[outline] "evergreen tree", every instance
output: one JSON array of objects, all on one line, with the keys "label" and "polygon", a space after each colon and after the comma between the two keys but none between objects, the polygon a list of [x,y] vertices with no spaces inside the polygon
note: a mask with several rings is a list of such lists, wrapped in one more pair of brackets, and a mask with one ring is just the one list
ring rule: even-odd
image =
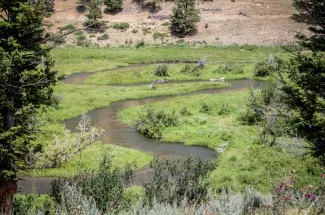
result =
[{"label": "evergreen tree", "polygon": [[53,63],[49,56],[50,49],[45,45],[47,40],[43,26],[44,6],[32,4],[26,0],[0,0],[0,213],[11,214],[12,210],[12,199],[16,189],[17,172],[25,167],[26,163],[26,155],[32,146],[31,142],[34,138],[37,130],[36,115],[47,106],[54,105],[56,102],[53,96],[53,87],[60,79],[55,72],[51,70]]},{"label": "evergreen tree", "polygon": [[177,0],[176,3],[176,7],[173,8],[173,14],[171,20],[171,33],[179,37],[183,37],[187,35],[192,35],[196,33],[197,32],[197,28],[196,24],[200,19],[199,12],[195,7],[196,1],[194,0]]},{"label": "evergreen tree", "polygon": [[294,0],[294,5],[299,12],[301,17],[307,18],[307,19],[311,25],[309,29],[313,35],[310,37],[306,36],[302,34],[297,34],[296,38],[300,39],[300,41],[301,45],[310,49],[314,51],[325,51],[325,1],[323,0]]},{"label": "evergreen tree", "polygon": [[104,4],[106,5],[109,13],[113,13],[114,14],[119,12],[123,10],[123,0],[105,0]]},{"label": "evergreen tree", "polygon": [[311,146],[312,154],[317,157],[321,157],[325,158],[325,79],[325,53],[314,52],[312,56],[299,54],[288,63],[289,69],[286,76],[279,75],[284,79],[283,82],[282,91],[285,93],[284,103],[287,104],[290,111],[294,111],[295,114],[294,124],[299,134],[309,142]]},{"label": "evergreen tree", "polygon": [[105,22],[97,20],[101,18],[102,18],[103,15],[101,10],[102,2],[101,0],[89,0],[89,1],[86,6],[87,13],[86,15],[87,19],[84,23],[84,25],[87,29],[88,31],[93,32],[104,32],[106,28],[106,26]]}]

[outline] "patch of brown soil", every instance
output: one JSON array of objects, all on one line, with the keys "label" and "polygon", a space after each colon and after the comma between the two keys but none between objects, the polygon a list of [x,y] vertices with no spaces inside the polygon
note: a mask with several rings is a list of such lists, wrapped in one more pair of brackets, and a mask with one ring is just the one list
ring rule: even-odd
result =
[{"label": "patch of brown soil", "polygon": [[[207,2],[198,1],[197,7],[200,11],[201,20],[198,24],[198,33],[193,36],[184,38],[185,41],[194,43],[203,41],[209,44],[220,45],[242,44],[263,45],[268,45],[287,44],[295,41],[294,36],[297,32],[302,32],[307,33],[307,26],[302,23],[298,23],[290,18],[295,11],[290,0],[236,0],[234,3],[229,0],[217,0],[219,1]],[[115,46],[127,44],[134,44],[135,42],[143,39],[146,43],[171,43],[180,39],[170,36],[164,39],[153,40],[152,34],[156,32],[163,33],[169,33],[168,26],[162,26],[162,24],[168,21],[167,17],[172,14],[173,2],[165,2],[161,3],[161,10],[152,16],[149,12],[140,10],[137,4],[129,0],[125,0],[123,11],[115,15],[104,14],[103,19],[111,23],[124,22],[128,22],[131,27],[125,32],[110,28],[105,32],[109,35],[109,39],[105,41],[97,41],[98,34],[94,38],[89,38],[93,43],[97,43],[103,46],[108,45]],[[55,25],[51,28],[54,32],[57,28],[69,24],[74,24],[81,28],[82,22],[86,19],[83,14],[79,14],[75,9],[77,0],[55,0],[55,10],[57,11],[49,20]],[[145,28],[150,28],[152,32],[146,34],[141,30]],[[72,42],[75,40],[72,36],[68,41]],[[131,33],[135,28],[138,32]],[[165,18],[163,21],[156,18]]]}]

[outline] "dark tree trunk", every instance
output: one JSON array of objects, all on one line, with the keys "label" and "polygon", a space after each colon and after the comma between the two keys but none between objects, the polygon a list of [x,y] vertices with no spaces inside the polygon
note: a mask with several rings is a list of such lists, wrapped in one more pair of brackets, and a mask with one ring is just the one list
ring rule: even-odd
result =
[{"label": "dark tree trunk", "polygon": [[0,180],[0,214],[11,215],[13,214],[13,202],[14,194],[16,193],[17,189],[17,185],[16,181],[9,181],[1,179]]},{"label": "dark tree trunk", "polygon": [[[13,202],[14,194],[16,193],[17,189],[17,182],[14,180],[8,180],[1,178],[0,179],[0,214],[11,215],[13,214]],[[13,112],[12,108],[14,105],[14,98],[13,93],[9,93],[9,94],[8,98],[9,108],[5,108],[3,112],[1,113],[4,119],[3,123],[4,122],[3,126],[7,131],[14,127],[16,123],[15,120],[16,120],[14,110]],[[8,169],[12,169],[15,165],[15,160],[10,156],[6,157],[8,158],[4,158],[3,162],[5,163],[1,164],[10,168]],[[3,140],[6,141],[10,141],[8,140]]]}]

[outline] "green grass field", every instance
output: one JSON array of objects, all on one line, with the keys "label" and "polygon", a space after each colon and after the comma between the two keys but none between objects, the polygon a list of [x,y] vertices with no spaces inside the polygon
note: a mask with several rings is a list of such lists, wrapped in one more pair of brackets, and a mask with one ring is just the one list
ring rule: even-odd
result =
[{"label": "green grass field", "polygon": [[137,150],[129,149],[123,147],[105,144],[100,142],[96,142],[88,147],[77,155],[72,158],[69,162],[65,163],[62,167],[58,168],[49,169],[41,170],[35,170],[28,173],[29,176],[36,177],[68,177],[73,176],[78,173],[79,170],[87,169],[96,170],[98,168],[104,153],[109,153],[112,157],[112,166],[115,167],[122,168],[128,163],[136,162],[138,169],[148,164],[152,160],[152,156],[148,154],[141,152]]},{"label": "green grass field", "polygon": [[[275,183],[277,179],[283,177],[292,170],[296,170],[297,184],[300,187],[304,185],[320,183],[316,162],[315,160],[308,156],[302,157],[294,157],[288,153],[284,148],[278,147],[271,148],[267,146],[254,143],[258,136],[256,127],[241,124],[237,117],[245,109],[245,105],[248,95],[247,91],[239,92],[211,95],[198,95],[172,99],[143,106],[139,106],[124,110],[119,113],[120,120],[130,123],[138,118],[138,113],[143,112],[146,108],[150,107],[156,110],[162,109],[167,112],[175,111],[178,114],[182,108],[186,107],[193,115],[191,116],[180,116],[181,122],[179,126],[175,127],[169,127],[164,130],[162,136],[162,141],[169,142],[183,142],[187,145],[196,145],[208,147],[218,151],[220,145],[226,146],[225,152],[219,154],[218,161],[218,167],[212,172],[211,177],[212,187],[215,189],[221,189],[222,187],[229,186],[236,190],[241,190],[248,186],[253,186],[265,192],[269,191],[271,185]],[[219,115],[219,111],[223,104],[228,104],[230,112],[226,114]],[[212,108],[212,112],[209,114],[201,112],[203,102]]]},{"label": "green grass field", "polygon": [[123,66],[131,64],[156,63],[163,61],[170,61],[177,60],[182,61],[186,60],[193,61],[197,61],[206,56],[209,64],[240,63],[254,63],[267,58],[269,54],[278,55],[282,57],[287,57],[288,55],[284,50],[279,47],[238,46],[221,46],[219,47],[193,48],[183,47],[143,47],[138,49],[129,47],[121,48],[58,48],[53,50],[51,54],[56,63],[55,64],[55,68],[61,74],[69,75],[69,74],[81,72],[87,72],[106,71],[119,66]]},{"label": "green grass field", "polygon": [[83,83],[86,84],[132,84],[137,83],[152,82],[153,80],[162,79],[169,81],[199,80],[209,80],[213,78],[218,79],[224,77],[227,79],[242,79],[253,78],[252,72],[254,65],[252,64],[237,64],[236,66],[240,67],[242,70],[240,73],[236,74],[230,72],[226,72],[220,71],[219,67],[227,64],[208,64],[206,68],[200,70],[201,76],[195,76],[188,74],[181,73],[181,69],[186,65],[184,64],[171,64],[167,65],[170,76],[157,76],[153,75],[153,72],[158,65],[151,65],[145,66],[141,68],[129,69],[122,69],[118,71],[106,72],[100,72],[93,75],[86,79]]},{"label": "green grass field", "polygon": [[[59,134],[64,130],[61,121],[86,113],[91,110],[107,106],[113,102],[128,99],[134,99],[155,96],[171,95],[213,88],[227,87],[229,85],[218,82],[170,84],[157,85],[157,89],[153,90],[146,86],[121,87],[117,86],[104,86],[104,84],[120,84],[148,82],[157,79],[166,79],[162,77],[156,77],[151,74],[156,65],[149,65],[142,68],[123,69],[116,71],[108,71],[114,68],[131,64],[156,63],[164,61],[197,61],[203,57],[207,57],[208,64],[206,69],[202,70],[202,75],[198,77],[181,74],[180,69],[184,64],[170,65],[171,76],[167,80],[207,80],[211,78],[218,78],[226,76],[227,79],[239,79],[253,77],[253,66],[255,62],[265,59],[271,53],[285,58],[289,56],[279,47],[233,46],[235,47],[210,47],[202,48],[168,47],[118,48],[59,48],[52,51],[52,57],[56,61],[55,68],[61,74],[67,75],[80,72],[98,72],[86,79],[83,85],[72,85],[61,83],[55,88],[55,92],[62,100],[58,108],[49,108],[47,113],[42,116],[48,124],[42,128],[47,132],[40,134],[36,142],[45,143],[53,138],[53,134]],[[177,109],[187,106],[194,115],[190,117],[184,117],[181,124],[177,129],[169,128],[164,131],[163,141],[184,142],[188,144],[206,146],[218,150],[218,145],[227,143],[228,147],[225,153],[219,157],[219,167],[212,173],[213,188],[219,188],[227,184],[238,190],[244,186],[257,184],[265,192],[268,188],[270,182],[281,176],[292,168],[299,169],[299,176],[307,177],[305,181],[313,179],[313,175],[305,174],[308,169],[313,170],[312,159],[308,157],[300,158],[293,158],[281,149],[264,147],[253,143],[257,133],[254,127],[241,125],[236,119],[245,103],[246,92],[218,95],[199,95],[172,100],[173,104],[167,102],[152,104],[156,109],[160,104],[167,110]],[[135,160],[140,168],[150,162],[151,156],[140,151],[105,145],[96,143],[79,154],[60,168],[48,170],[28,172],[29,175],[38,176],[71,176],[82,166],[95,168],[104,150],[109,149],[116,158],[113,164],[117,166],[124,165],[123,159],[131,161]],[[224,65],[234,63],[242,68],[244,72],[239,74],[226,74],[216,71],[220,65]],[[198,111],[202,101],[212,104],[213,110],[212,115],[207,115]],[[136,107],[121,113],[122,119],[137,119],[136,109],[144,107]],[[232,111],[227,115],[217,115],[218,109],[223,103],[227,103]]]}]

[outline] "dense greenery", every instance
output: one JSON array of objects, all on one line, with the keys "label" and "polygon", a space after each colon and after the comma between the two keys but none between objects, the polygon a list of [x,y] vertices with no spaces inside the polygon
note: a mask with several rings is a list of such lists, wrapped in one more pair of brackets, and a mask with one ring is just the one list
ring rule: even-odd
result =
[{"label": "dense greenery", "polygon": [[145,193],[148,202],[152,205],[155,201],[159,203],[168,203],[172,204],[174,203],[181,204],[181,202],[185,197],[190,202],[195,202],[200,203],[208,200],[207,198],[209,186],[208,175],[216,166],[214,161],[210,160],[204,160],[198,156],[196,157],[192,157],[180,159],[161,160],[155,159],[151,164],[151,168],[153,169],[152,178],[149,182],[144,184]]},{"label": "dense greenery", "polygon": [[90,0],[86,2],[86,9],[87,13],[86,14],[87,19],[83,24],[89,32],[104,32],[106,28],[106,23],[103,21],[101,21],[97,20],[103,17],[101,9],[102,1],[100,0]]},{"label": "dense greenery", "polygon": [[[138,112],[142,113],[148,108],[153,108],[156,112],[164,107],[164,113],[180,113],[185,107],[190,114],[179,115],[179,124],[175,127],[167,127],[162,130],[162,141],[167,142],[183,142],[187,145],[197,145],[209,147],[219,152],[218,159],[218,167],[211,174],[211,187],[219,190],[226,186],[229,186],[236,190],[243,190],[247,186],[253,186],[257,189],[265,192],[269,191],[271,182],[275,183],[277,178],[281,177],[292,169],[296,170],[296,176],[300,178],[299,182],[294,184],[295,187],[302,187],[309,184],[319,186],[319,174],[320,168],[317,160],[309,156],[301,157],[295,157],[295,154],[302,151],[298,148],[288,148],[278,145],[274,147],[270,147],[264,144],[259,144],[258,130],[256,126],[242,124],[238,119],[244,110],[245,104],[250,95],[248,91],[211,95],[199,95],[176,98],[155,103],[123,110],[119,115],[124,122],[135,121],[139,119]],[[285,138],[280,140],[284,143],[294,143],[295,139]],[[225,107],[227,105],[227,110],[224,114],[219,114]],[[202,111],[203,108],[209,112]]]},{"label": "dense greenery", "polygon": [[[125,187],[130,185],[132,180],[134,176],[135,164],[128,164],[122,169],[112,168],[112,160],[109,154],[105,153],[99,165],[98,171],[89,170],[85,170],[81,172],[77,175],[72,178],[63,180],[58,180],[53,183],[51,195],[55,198],[56,202],[60,203],[64,203],[68,206],[71,204],[66,200],[67,196],[61,196],[62,192],[66,184],[74,185],[82,191],[83,195],[93,197],[95,201],[97,206],[101,211],[106,212],[116,208],[120,207],[120,201],[122,200]],[[71,213],[74,209],[73,207],[67,207],[69,213]]]},{"label": "dense greenery", "polygon": [[[55,71],[52,70],[53,62],[50,58],[49,53],[50,49],[45,45],[47,40],[43,26],[43,22],[44,8],[42,4],[37,7],[22,0],[15,0],[11,1],[1,0],[0,5],[0,107],[0,197],[0,211],[4,210],[6,212],[10,211],[10,207],[6,202],[10,204],[12,197],[12,190],[16,190],[15,182],[18,171],[26,166],[28,152],[32,147],[31,142],[35,137],[38,125],[36,116],[44,107],[54,105],[57,103],[53,95],[53,87],[60,79]],[[37,147],[34,151],[40,150],[42,147]]]},{"label": "dense greenery", "polygon": [[325,57],[323,53],[315,53],[311,56],[303,55],[299,55],[290,61],[289,65],[288,78],[286,79],[282,79],[284,83],[281,89],[285,94],[284,100],[290,110],[295,111],[296,115],[295,114],[297,132],[304,137],[311,145],[311,149],[314,155],[318,157],[325,157],[325,117],[324,113],[325,105],[324,101],[325,97],[324,93],[325,91]]},{"label": "dense greenery", "polygon": [[179,120],[176,114],[172,113],[173,114],[166,113],[162,110],[160,110],[156,112],[152,109],[148,108],[145,112],[144,114],[139,113],[139,117],[138,119],[133,125],[134,128],[142,133],[147,136],[153,138],[160,138],[162,134],[162,132],[166,127],[175,126],[179,124]]},{"label": "dense greenery", "polygon": [[107,7],[109,13],[113,13],[114,14],[119,12],[123,10],[123,0],[105,0],[104,3]]},{"label": "dense greenery", "polygon": [[312,26],[308,27],[312,34],[312,36],[307,36],[300,33],[296,36],[300,41],[301,45],[310,49],[314,51],[325,51],[325,6],[323,0],[294,0],[294,5],[299,12],[299,20],[306,20]]},{"label": "dense greenery", "polygon": [[200,20],[199,11],[195,8],[196,2],[195,0],[177,0],[175,3],[175,7],[173,8],[173,12],[171,20],[171,33],[179,37],[183,37],[188,35],[192,35],[196,33],[197,32],[197,28],[196,23]]}]

